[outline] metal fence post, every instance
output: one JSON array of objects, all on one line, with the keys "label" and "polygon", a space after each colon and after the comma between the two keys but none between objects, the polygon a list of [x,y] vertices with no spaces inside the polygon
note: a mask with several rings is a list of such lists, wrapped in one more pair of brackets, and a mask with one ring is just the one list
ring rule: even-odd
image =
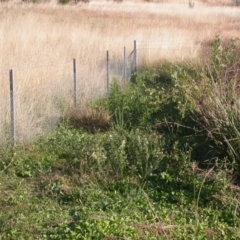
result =
[{"label": "metal fence post", "polygon": [[107,94],[109,94],[109,53],[107,49],[106,57],[107,59],[106,58],[107,70]]},{"label": "metal fence post", "polygon": [[138,46],[136,45],[138,45],[136,40],[134,40],[134,62],[135,72],[138,72]]},{"label": "metal fence post", "polygon": [[77,81],[76,66],[76,59],[73,59],[73,68],[74,82],[74,108],[76,108],[77,104]]},{"label": "metal fence post", "polygon": [[127,65],[126,52],[126,48],[124,45],[124,77],[123,75],[124,84],[126,81],[126,73]]},{"label": "metal fence post", "polygon": [[10,113],[11,121],[10,119],[11,123],[11,133],[13,140],[14,144],[16,140],[15,122],[15,118],[14,101],[14,79],[13,72],[12,68],[9,72],[10,88],[10,109],[11,115]]}]

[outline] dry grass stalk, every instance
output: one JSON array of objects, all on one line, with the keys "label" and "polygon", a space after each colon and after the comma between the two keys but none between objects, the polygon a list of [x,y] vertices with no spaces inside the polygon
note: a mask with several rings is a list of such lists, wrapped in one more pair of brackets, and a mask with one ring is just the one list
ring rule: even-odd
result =
[{"label": "dry grass stalk", "polygon": [[93,133],[106,131],[110,129],[111,127],[111,117],[109,113],[102,108],[99,107],[95,108],[88,107],[85,107],[77,109],[73,108],[70,113],[71,119],[71,123],[77,128],[86,130],[89,132]]},{"label": "dry grass stalk", "polygon": [[142,239],[147,239],[146,236],[146,232],[148,232],[154,236],[165,235],[166,239],[168,239],[167,234],[167,232],[177,228],[179,228],[179,226],[175,225],[165,225],[161,223],[157,223],[155,224],[143,225],[145,224],[137,225],[136,227],[139,232]]},{"label": "dry grass stalk", "polygon": [[[32,111],[29,116],[29,109],[35,109],[34,104],[45,108],[40,115],[52,115],[52,100],[47,96],[65,94],[65,88],[69,92],[72,88],[72,59],[76,57],[79,75],[79,94],[89,98],[100,96],[106,92],[106,79],[105,60],[106,50],[110,50],[110,58],[123,59],[123,47],[126,46],[128,55],[133,48],[133,40],[139,40],[139,54],[140,64],[147,66],[160,61],[181,61],[199,59],[202,47],[217,33],[226,37],[237,36],[239,32],[240,9],[232,6],[226,6],[228,1],[222,0],[218,6],[213,6],[217,1],[195,1],[194,9],[189,9],[188,4],[184,1],[167,0],[162,3],[149,3],[138,1],[125,1],[120,4],[107,1],[92,1],[88,4],[68,5],[60,5],[53,1],[45,4],[18,3],[10,1],[1,4],[0,15],[0,35],[3,40],[0,44],[1,57],[0,62],[1,109],[0,113],[1,117],[0,128],[2,129],[5,123],[9,123],[9,92],[8,75],[9,69],[14,69],[16,89],[20,91],[19,95],[22,100],[16,99],[18,103],[17,110],[17,127],[19,136],[26,136],[43,132],[45,117],[38,118],[40,112]],[[32,88],[38,88],[37,94]]]}]

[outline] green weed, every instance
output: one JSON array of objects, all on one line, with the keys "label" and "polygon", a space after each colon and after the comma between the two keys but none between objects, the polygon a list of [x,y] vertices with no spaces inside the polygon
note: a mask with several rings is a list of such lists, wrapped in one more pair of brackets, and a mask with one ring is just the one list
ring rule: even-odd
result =
[{"label": "green weed", "polygon": [[130,82],[122,87],[113,82],[109,96],[94,103],[94,108],[75,112],[53,132],[30,143],[10,145],[2,145],[0,151],[0,239],[151,239],[239,239],[240,219],[239,186],[238,172],[239,168],[238,99],[237,91],[238,81],[238,58],[234,55],[237,48],[232,40],[223,44],[217,35],[212,46],[212,55],[207,65],[187,64],[183,63],[162,65],[161,68],[133,75]]}]

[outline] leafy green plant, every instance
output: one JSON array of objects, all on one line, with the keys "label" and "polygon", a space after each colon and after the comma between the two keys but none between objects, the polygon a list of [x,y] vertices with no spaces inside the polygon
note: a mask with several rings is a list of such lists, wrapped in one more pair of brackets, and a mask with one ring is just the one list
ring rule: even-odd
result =
[{"label": "leafy green plant", "polygon": [[225,82],[227,83],[231,81],[235,76],[236,72],[237,74],[237,69],[238,57],[236,49],[236,43],[237,39],[233,38],[231,38],[229,42],[224,43],[219,35],[217,35],[211,44],[211,48],[212,52],[210,65],[208,69],[210,75],[212,79],[216,82],[220,81],[221,83]]},{"label": "leafy green plant", "polygon": [[181,109],[177,109],[177,100],[172,98],[174,89],[171,88],[171,79],[167,78],[166,74],[172,75],[169,70],[167,74],[166,72],[163,65],[163,72],[158,74],[153,74],[150,72],[145,72],[138,75],[133,75],[131,82],[125,88],[121,89],[116,82],[112,83],[110,94],[108,98],[105,102],[105,107],[112,113],[113,117],[113,121],[115,125],[119,124],[123,127],[129,129],[137,127],[141,127],[145,128],[150,125],[160,121],[165,121],[166,118],[168,122],[174,122],[174,118],[179,117],[175,114]]}]

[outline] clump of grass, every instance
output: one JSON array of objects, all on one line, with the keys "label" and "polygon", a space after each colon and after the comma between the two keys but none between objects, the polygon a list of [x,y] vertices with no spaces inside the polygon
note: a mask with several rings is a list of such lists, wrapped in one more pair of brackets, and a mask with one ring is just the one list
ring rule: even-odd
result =
[{"label": "clump of grass", "polygon": [[175,115],[180,117],[174,118],[174,125],[179,124],[187,126],[192,131],[188,131],[189,136],[194,136],[194,141],[198,138],[198,146],[193,148],[198,149],[195,155],[200,155],[206,152],[205,160],[215,161],[216,160],[228,165],[228,167],[234,169],[235,174],[239,175],[240,164],[239,159],[240,155],[239,148],[239,143],[240,135],[239,130],[240,126],[239,111],[240,113],[239,94],[239,85],[240,79],[239,68],[240,64],[239,59],[239,49],[235,38],[226,41],[222,41],[220,36],[216,36],[211,45],[211,53],[209,58],[201,65],[193,65],[176,64],[168,68],[168,73],[174,84],[172,93],[174,93],[172,98],[175,103],[175,108],[179,110],[180,115]]},{"label": "clump of grass", "polygon": [[85,106],[77,108],[72,108],[70,114],[70,122],[75,128],[80,129],[86,130],[86,131],[91,133],[102,132],[110,130],[111,126],[111,116],[109,112],[105,110],[101,107],[96,107]]},{"label": "clump of grass", "polygon": [[239,71],[240,63],[238,56],[238,51],[235,38],[231,40],[227,43],[223,43],[218,35],[212,43],[212,54],[211,61],[208,63],[206,73],[207,78],[201,82],[208,86],[205,90],[205,93],[201,91],[202,96],[202,100],[196,104],[196,106],[202,116],[203,125],[208,134],[209,138],[215,142],[216,149],[221,152],[223,156],[229,156],[229,163],[233,164],[233,168],[239,170],[240,166],[239,158],[240,156],[240,133],[239,131],[240,127],[239,123],[240,119],[239,115],[240,111],[240,96],[239,91],[240,75]]}]

